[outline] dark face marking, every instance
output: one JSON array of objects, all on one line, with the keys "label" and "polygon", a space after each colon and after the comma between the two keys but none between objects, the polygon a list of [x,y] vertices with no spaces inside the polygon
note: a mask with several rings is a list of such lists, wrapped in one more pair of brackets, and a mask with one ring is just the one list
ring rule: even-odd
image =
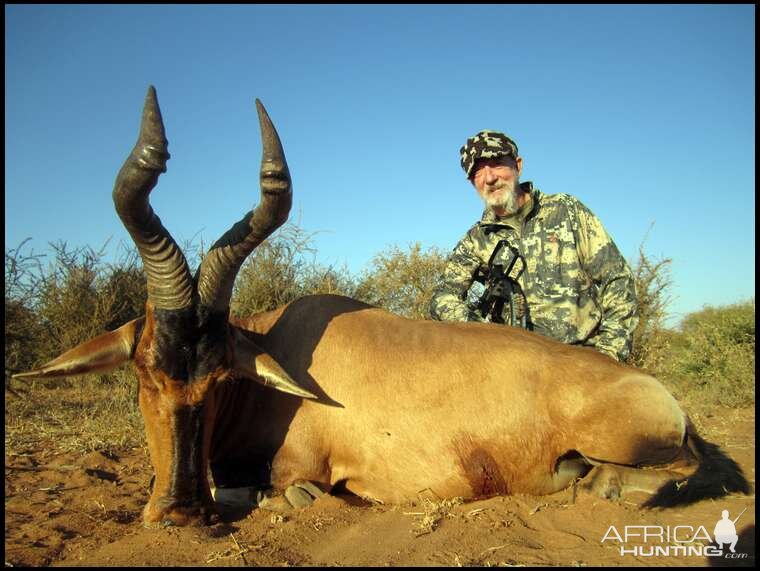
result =
[{"label": "dark face marking", "polygon": [[174,420],[174,449],[173,453],[174,463],[172,470],[170,489],[170,497],[181,502],[177,507],[191,507],[181,503],[182,498],[186,500],[188,504],[192,504],[202,497],[206,478],[203,462],[204,416],[205,410],[203,405],[178,407]]},{"label": "dark face marking", "polygon": [[171,379],[187,383],[204,377],[224,364],[228,318],[227,312],[216,311],[202,305],[176,310],[154,309],[155,329],[154,345],[155,365]]}]

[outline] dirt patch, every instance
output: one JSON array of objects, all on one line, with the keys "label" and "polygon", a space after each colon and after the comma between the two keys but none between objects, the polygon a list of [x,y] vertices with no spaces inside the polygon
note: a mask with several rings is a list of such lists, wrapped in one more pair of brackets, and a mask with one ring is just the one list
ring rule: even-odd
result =
[{"label": "dirt patch", "polygon": [[[282,515],[257,509],[211,527],[149,529],[143,528],[141,510],[147,501],[151,468],[144,448],[113,449],[88,453],[57,452],[52,442],[41,440],[5,453],[5,566],[253,566],[332,565],[336,566],[601,565],[661,566],[754,565],[755,496],[733,496],[677,509],[648,511],[639,508],[634,497],[615,503],[568,491],[549,496],[496,497],[472,502],[423,500],[399,506],[363,505],[351,498],[327,496],[318,500],[312,507]],[[742,467],[754,487],[755,474],[755,417],[753,409],[721,409],[701,418],[700,429],[708,439],[722,446]],[[699,537],[699,525],[710,534],[725,508],[733,519],[746,508],[735,526],[740,536],[734,557],[693,555],[706,541]],[[620,536],[625,530],[642,532],[647,525],[648,541],[632,538],[622,546],[613,536],[603,542],[612,525]],[[655,535],[668,528],[677,534],[669,539]],[[660,555],[647,556],[648,549],[660,546]]]}]

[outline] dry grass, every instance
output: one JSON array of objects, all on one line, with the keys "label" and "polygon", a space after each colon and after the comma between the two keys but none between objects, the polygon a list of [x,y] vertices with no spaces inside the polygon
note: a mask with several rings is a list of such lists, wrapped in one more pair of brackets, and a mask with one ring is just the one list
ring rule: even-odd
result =
[{"label": "dry grass", "polygon": [[137,404],[137,382],[132,372],[125,368],[111,375],[107,382],[95,376],[76,377],[68,381],[60,381],[58,386],[51,381],[22,383],[15,380],[12,386],[13,393],[6,392],[5,421],[5,440],[6,454],[18,454],[28,450],[38,449],[41,442],[49,452],[78,452],[107,451],[112,449],[146,447],[142,420]]},{"label": "dry grass", "polygon": [[426,497],[416,504],[414,511],[404,511],[404,515],[416,516],[411,532],[417,537],[431,533],[437,528],[446,517],[455,518],[454,508],[463,503],[463,499],[458,497],[449,499],[431,499]]}]

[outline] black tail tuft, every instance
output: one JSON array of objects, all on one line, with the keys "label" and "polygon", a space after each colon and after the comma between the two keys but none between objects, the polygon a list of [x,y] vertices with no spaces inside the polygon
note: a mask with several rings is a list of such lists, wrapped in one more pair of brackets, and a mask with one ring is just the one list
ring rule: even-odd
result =
[{"label": "black tail tuft", "polygon": [[696,472],[690,477],[675,481],[670,481],[660,488],[643,506],[648,508],[659,507],[672,507],[686,505],[705,499],[722,497],[731,493],[750,493],[751,487],[738,464],[724,453],[719,446],[708,442],[698,435],[691,421],[687,419],[687,428],[686,432],[687,444],[689,448],[699,461],[699,466]]}]

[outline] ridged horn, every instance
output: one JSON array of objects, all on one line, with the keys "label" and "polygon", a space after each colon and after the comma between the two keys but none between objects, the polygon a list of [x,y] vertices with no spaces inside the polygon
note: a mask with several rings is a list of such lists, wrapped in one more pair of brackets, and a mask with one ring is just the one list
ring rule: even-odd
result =
[{"label": "ridged horn", "polygon": [[166,171],[166,163],[170,157],[161,114],[154,87],[150,85],[146,98],[137,142],[118,174],[113,191],[113,198],[117,213],[131,236],[139,251],[147,278],[148,299],[158,309],[179,309],[192,306],[193,282],[185,257],[149,204],[149,194],[156,184],[160,174]]},{"label": "ridged horn", "polygon": [[257,246],[286,221],[292,204],[291,179],[280,139],[263,105],[256,98],[262,141],[262,158],[260,174],[261,200],[254,210],[249,212],[213,245],[201,264],[198,271],[197,286],[200,303],[224,311],[228,309],[236,275],[245,259]]}]

